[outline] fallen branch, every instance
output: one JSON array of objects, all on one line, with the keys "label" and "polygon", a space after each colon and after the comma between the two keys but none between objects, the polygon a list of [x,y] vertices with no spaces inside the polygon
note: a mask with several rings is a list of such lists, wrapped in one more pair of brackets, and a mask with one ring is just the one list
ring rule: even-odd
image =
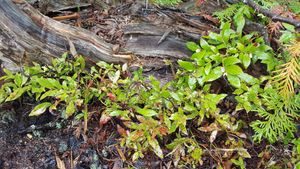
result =
[{"label": "fallen branch", "polygon": [[77,13],[73,13],[73,14],[61,16],[57,16],[52,18],[53,19],[59,21],[71,19],[77,19],[81,16]]},{"label": "fallen branch", "polygon": [[0,60],[3,66],[12,70],[17,70],[21,67],[32,62],[49,63],[52,57],[56,57],[69,50],[69,42],[67,38],[68,37],[75,47],[78,53],[85,56],[86,60],[93,63],[101,60],[112,63],[122,63],[130,61],[132,58],[132,53],[122,52],[117,53],[112,50],[113,45],[105,42],[102,38],[84,29],[61,23],[41,14],[40,12],[35,9],[24,0],[0,0]]},{"label": "fallen branch", "polygon": [[285,17],[283,17],[274,13],[273,13],[268,10],[264,9],[253,1],[254,0],[241,0],[243,3],[249,6],[258,12],[261,13],[270,18],[274,21],[278,21],[290,24],[294,26],[299,30],[300,28],[300,21]]}]

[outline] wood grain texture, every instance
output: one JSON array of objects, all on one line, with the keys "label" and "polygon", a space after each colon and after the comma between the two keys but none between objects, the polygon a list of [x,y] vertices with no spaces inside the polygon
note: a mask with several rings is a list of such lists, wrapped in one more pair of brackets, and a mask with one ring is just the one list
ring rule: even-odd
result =
[{"label": "wood grain texture", "polygon": [[127,62],[132,59],[132,54],[122,53],[114,53],[111,44],[105,42],[103,39],[89,31],[84,29],[75,27],[61,23],[43,15],[23,0],[0,0],[0,59],[3,63],[2,64],[10,69],[14,70],[25,64],[27,64],[33,61],[41,63],[49,62],[51,58],[59,56],[69,50],[69,43],[67,39],[69,38],[74,45],[78,53],[86,56],[86,59],[92,62],[96,62],[100,60],[112,63],[122,63]]}]

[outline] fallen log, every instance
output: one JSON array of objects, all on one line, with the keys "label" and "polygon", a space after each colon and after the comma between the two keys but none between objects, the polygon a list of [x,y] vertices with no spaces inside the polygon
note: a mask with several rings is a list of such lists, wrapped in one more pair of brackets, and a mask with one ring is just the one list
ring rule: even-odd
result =
[{"label": "fallen log", "polygon": [[7,68],[13,70],[17,70],[25,64],[29,64],[32,62],[47,63],[54,57],[56,57],[69,50],[69,39],[76,49],[78,53],[86,56],[86,61],[95,62],[101,60],[112,63],[122,63],[127,62],[132,59],[132,54],[127,52],[121,51],[116,54],[113,50],[113,45],[107,43],[101,38],[84,29],[75,27],[61,23],[41,14],[40,12],[35,9],[24,0],[0,0],[0,60],[2,61],[2,65]]},{"label": "fallen log", "polygon": [[[122,63],[129,62],[133,65],[147,67],[151,70],[153,68],[158,69],[164,66],[164,59],[169,59],[174,61],[178,59],[187,59],[192,53],[185,46],[186,41],[198,41],[202,32],[214,29],[206,25],[199,20],[193,20],[191,25],[183,15],[179,17],[172,17],[179,15],[176,11],[169,11],[164,16],[166,21],[159,24],[147,23],[126,24],[123,28],[124,43],[120,48],[120,44],[111,44],[105,39],[88,30],[61,23],[42,14],[24,0],[0,0],[0,64],[5,67],[11,70],[20,70],[20,68],[33,62],[44,63],[49,63],[53,57],[58,57],[63,53],[70,50],[73,45],[77,53],[85,56],[87,62],[94,63],[100,60],[112,63]],[[136,12],[142,8],[138,3],[131,6]],[[166,12],[161,9],[153,9],[159,16]],[[136,14],[131,12],[131,15],[137,16]],[[181,26],[188,23],[189,26]]]}]

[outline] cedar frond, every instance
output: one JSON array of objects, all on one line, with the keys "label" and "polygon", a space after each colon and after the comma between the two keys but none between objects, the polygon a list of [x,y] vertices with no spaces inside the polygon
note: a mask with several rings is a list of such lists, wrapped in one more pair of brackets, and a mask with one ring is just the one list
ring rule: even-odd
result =
[{"label": "cedar frond", "polygon": [[292,57],[290,61],[286,63],[281,65],[278,67],[279,69],[273,72],[276,74],[273,78],[273,82],[275,85],[280,94],[287,100],[293,95],[295,91],[294,86],[296,84],[300,85],[300,68],[299,59],[296,57]]},{"label": "cedar frond", "polygon": [[300,41],[298,41],[296,42],[288,48],[288,50],[292,57],[300,58]]}]

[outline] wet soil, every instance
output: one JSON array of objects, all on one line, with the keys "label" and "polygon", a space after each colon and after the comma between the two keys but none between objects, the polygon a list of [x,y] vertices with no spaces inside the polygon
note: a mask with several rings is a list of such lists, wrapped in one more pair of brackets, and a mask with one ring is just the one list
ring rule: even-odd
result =
[{"label": "wet soil", "polygon": [[[88,132],[84,135],[82,132],[83,124],[75,119],[63,120],[58,114],[54,115],[48,113],[36,118],[28,117],[28,113],[33,108],[35,103],[31,101],[25,104],[13,103],[0,105],[0,169],[53,169],[57,168],[78,169],[117,169],[133,167],[134,168],[140,168],[167,169],[172,168],[172,159],[167,158],[160,160],[153,154],[146,154],[144,159],[139,160],[133,163],[123,153],[128,151],[118,146],[117,142],[120,137],[117,131],[117,121],[111,120],[104,126],[99,123],[101,114],[95,114],[89,119]],[[112,8],[110,12],[115,15],[109,16],[108,9],[99,10],[87,8],[81,11],[81,15],[87,17],[81,20],[63,21],[66,23],[83,27],[90,30],[96,34],[105,38],[105,40],[113,44],[124,45],[123,33],[119,25],[126,23],[130,17],[132,21],[137,19],[129,14],[120,16],[116,15],[118,10],[126,11],[128,4],[122,4],[121,6]],[[289,159],[284,154],[284,148],[281,144],[273,147],[264,142],[257,145],[252,143],[251,136],[253,132],[250,128],[245,128],[240,131],[246,135],[245,146],[252,158],[246,160],[246,169],[251,169],[264,168],[266,164],[271,161],[271,157],[277,159]],[[217,160],[221,154],[207,154],[202,159],[204,164],[197,168],[210,169],[217,168]],[[209,141],[209,135],[196,129],[195,134],[200,143],[207,144]],[[222,147],[228,138],[226,133],[219,133],[215,143]],[[253,121],[256,117],[245,115],[241,115],[238,117],[247,123]],[[227,162],[225,159],[223,166],[227,166],[227,168],[239,168],[231,163],[229,157]],[[158,19],[156,15],[146,15],[147,21]],[[170,75],[171,72],[166,73],[154,72],[157,76],[161,76],[165,73]],[[190,124],[189,130],[193,130],[193,124]],[[159,79],[163,79],[167,77],[165,75]],[[134,7],[129,10],[136,10]],[[235,156],[234,152],[230,157]],[[168,76],[166,81],[170,80]],[[52,11],[51,15],[54,15]]]}]

